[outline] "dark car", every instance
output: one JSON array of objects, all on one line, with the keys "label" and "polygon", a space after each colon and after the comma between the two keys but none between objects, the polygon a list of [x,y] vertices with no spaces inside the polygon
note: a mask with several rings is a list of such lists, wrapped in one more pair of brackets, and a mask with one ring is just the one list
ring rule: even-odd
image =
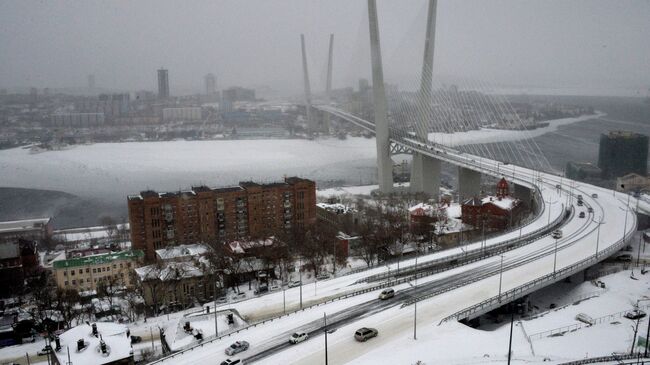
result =
[{"label": "dark car", "polygon": [[236,341],[236,342],[232,344],[225,350],[225,354],[230,356],[247,350],[249,347],[249,343],[245,341]]},{"label": "dark car", "polygon": [[227,360],[221,362],[220,365],[234,365],[242,363],[240,359],[236,359],[232,360],[231,359],[227,359]]},{"label": "dark car", "polygon": [[142,338],[141,336],[137,336],[133,335],[129,337],[131,337],[131,343],[134,344],[142,342]]}]

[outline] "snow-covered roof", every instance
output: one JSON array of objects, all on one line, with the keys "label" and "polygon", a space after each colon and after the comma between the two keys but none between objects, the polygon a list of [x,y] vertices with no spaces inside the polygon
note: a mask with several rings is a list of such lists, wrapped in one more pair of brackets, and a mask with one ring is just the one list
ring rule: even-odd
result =
[{"label": "snow-covered roof", "polygon": [[499,199],[499,198],[492,196],[487,196],[482,199],[482,204],[490,203],[504,210],[509,210],[513,209],[516,205],[518,200],[513,198],[509,196],[505,196]]},{"label": "snow-covered roof", "polygon": [[434,209],[431,205],[424,203],[418,203],[417,205],[413,206],[408,209],[411,214],[423,214],[428,215],[432,213]]},{"label": "snow-covered roof", "polygon": [[180,245],[172,247],[161,249],[155,251],[157,256],[162,260],[166,260],[198,256],[205,254],[208,250],[208,247],[202,244],[187,244],[185,245]]},{"label": "snow-covered roof", "polygon": [[[127,334],[127,327],[116,323],[97,322],[98,337],[92,336],[92,327],[88,324],[84,324],[74,327],[60,335],[61,350],[54,353],[60,365],[68,363],[68,354],[72,363],[85,365],[88,364],[98,365],[110,363],[133,356],[130,338]],[[87,346],[82,352],[77,351],[77,340],[83,339]],[[103,340],[107,346],[107,354],[102,353],[100,346],[100,340]]]},{"label": "snow-covered roof", "polygon": [[274,237],[269,237],[271,238],[264,239],[245,241],[233,241],[228,244],[232,253],[243,254],[248,250],[253,248],[268,247],[272,246],[274,243]]},{"label": "snow-covered roof", "polygon": [[[163,281],[194,277],[199,277],[204,275],[204,270],[197,263],[190,261],[184,261],[182,262],[167,262],[161,265],[159,264],[154,264],[137,268],[136,267],[135,271],[141,281],[157,279]],[[209,265],[205,259],[199,259],[203,265]]]},{"label": "snow-covered roof", "polygon": [[50,222],[50,218],[37,218],[35,219],[29,219],[12,221],[8,221],[0,222],[0,233],[9,232],[13,232],[30,231],[36,229],[42,229],[42,226],[46,225]]},{"label": "snow-covered roof", "polygon": [[344,214],[349,212],[353,210],[353,209],[343,204],[339,203],[330,204],[324,203],[317,203],[316,205],[320,208],[333,212],[337,214]]}]

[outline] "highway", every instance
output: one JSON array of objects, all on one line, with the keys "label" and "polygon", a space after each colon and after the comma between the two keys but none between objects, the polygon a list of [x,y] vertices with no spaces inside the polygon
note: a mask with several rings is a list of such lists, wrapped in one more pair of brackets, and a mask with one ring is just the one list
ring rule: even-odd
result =
[{"label": "highway", "polygon": [[[527,291],[520,291],[521,296],[578,272],[618,251],[636,229],[636,218],[626,196],[609,190],[573,181],[557,176],[456,151],[450,148],[409,139],[392,141],[420,153],[463,167],[496,177],[506,175],[509,179],[534,191],[542,205],[540,214],[522,230],[527,234],[532,232],[534,237],[523,236],[525,243],[515,240],[515,245],[503,244],[516,237],[519,232],[511,232],[490,242],[491,251],[476,261],[471,262],[469,254],[476,255],[480,242],[467,247],[468,257],[462,266],[448,257],[418,268],[406,266],[403,272],[412,275],[419,272],[419,286],[413,282],[396,286],[396,297],[386,301],[377,300],[378,291],[323,305],[292,317],[285,317],[247,330],[239,335],[249,340],[251,348],[240,357],[247,363],[276,358],[287,351],[297,357],[293,363],[307,363],[321,347],[312,341],[324,332],[322,313],[328,313],[328,330],[348,327],[362,320],[366,323],[386,311],[393,313],[401,307],[422,300],[424,322],[435,323],[454,316],[464,309],[497,298],[497,306],[516,299],[517,295],[502,296],[528,284]],[[234,338],[226,337],[161,362],[178,363],[196,362],[224,358],[223,350]],[[340,340],[333,343],[334,353],[341,361],[354,359],[354,354],[336,350],[337,345],[344,349],[351,334],[337,332],[329,335]],[[348,120],[372,132],[372,124],[331,107],[316,107]],[[311,340],[292,346],[287,342],[290,334],[297,331],[309,332]],[[551,221],[557,223],[564,233],[559,240],[549,235]],[[388,333],[392,331],[384,321],[376,325],[381,333]],[[386,279],[388,274],[373,273],[366,281]],[[330,280],[331,285],[346,283],[350,280],[343,277]],[[582,195],[583,206],[577,204],[577,195]],[[500,244],[504,249],[499,251],[493,249]],[[482,311],[473,311],[471,316],[479,315]],[[579,218],[579,212],[585,212],[585,218]],[[459,255],[457,251],[446,255]],[[492,308],[486,305],[483,312]]]}]

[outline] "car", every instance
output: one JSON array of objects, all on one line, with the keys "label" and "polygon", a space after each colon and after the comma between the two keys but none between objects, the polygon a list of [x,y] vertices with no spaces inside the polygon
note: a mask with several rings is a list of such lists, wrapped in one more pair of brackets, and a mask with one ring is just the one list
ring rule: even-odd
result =
[{"label": "car", "polygon": [[142,338],[143,337],[139,336],[132,335],[131,337],[130,335],[131,341],[131,343],[134,344],[142,342]]},{"label": "car", "polygon": [[280,285],[274,284],[269,287],[269,291],[276,291],[281,289]]},{"label": "car", "polygon": [[588,207],[588,211],[589,213],[593,213],[593,208],[592,207]]},{"label": "car", "polygon": [[578,200],[577,203],[578,206],[583,206],[583,201],[582,200]]},{"label": "car", "polygon": [[616,257],[617,262],[618,261],[625,262],[631,262],[633,258],[632,259],[632,255],[628,254],[624,254]]},{"label": "car", "polygon": [[227,348],[225,350],[225,354],[230,356],[245,351],[249,348],[249,343],[246,341],[236,341],[236,342],[232,344]]},{"label": "car", "polygon": [[289,343],[294,344],[296,344],[304,341],[308,338],[308,334],[304,332],[296,332],[291,335],[289,339]]},{"label": "car", "polygon": [[378,334],[378,330],[373,328],[368,328],[364,327],[362,328],[361,328],[356,331],[354,336],[356,340],[360,342],[364,342],[373,337],[376,337]]},{"label": "car", "polygon": [[223,296],[218,298],[217,297],[216,303],[219,304],[224,304],[228,302],[227,297]]},{"label": "car", "polygon": [[632,320],[636,320],[642,318],[644,318],[646,315],[647,314],[643,311],[639,309],[634,309],[624,314],[625,318],[631,319]]},{"label": "car", "polygon": [[589,325],[593,325],[595,322],[593,318],[588,315],[584,313],[578,313],[580,314],[576,315],[575,319],[579,321]]},{"label": "car", "polygon": [[288,283],[288,287],[290,288],[297,287],[301,285],[301,281],[291,281]]},{"label": "car", "polygon": [[34,336],[32,335],[24,337],[21,340],[22,343],[34,343],[36,340]]},{"label": "car", "polygon": [[560,184],[556,184],[556,188],[559,189],[561,189],[561,185]]},{"label": "car", "polygon": [[558,239],[562,237],[562,231],[558,229],[557,229],[552,232],[552,236],[554,239]]},{"label": "car", "polygon": [[598,198],[598,194],[596,193],[594,193],[590,196],[593,198]]},{"label": "car", "polygon": [[242,300],[246,298],[246,293],[244,292],[241,292],[234,294],[232,297],[233,300]]},{"label": "car", "polygon": [[578,196],[577,194],[577,199],[578,201],[582,201],[583,200],[583,196],[579,194]]},{"label": "car", "polygon": [[254,291],[254,294],[257,295],[268,292],[268,286],[264,285],[260,286],[259,287],[259,288]]},{"label": "car", "polygon": [[579,214],[579,218],[585,218],[585,212],[580,212]]},{"label": "car", "polygon": [[320,274],[315,278],[318,280],[326,280],[330,278],[331,277],[327,274]]},{"label": "car", "polygon": [[45,356],[51,353],[52,353],[52,349],[50,345],[46,345],[44,348],[37,352],[37,355],[40,356]]},{"label": "car", "polygon": [[221,362],[220,365],[233,365],[240,364],[241,362],[241,360],[239,359],[226,359],[226,360]]},{"label": "car", "polygon": [[394,297],[395,293],[394,289],[390,288],[389,288],[382,290],[382,291],[379,296],[379,299],[384,300]]}]

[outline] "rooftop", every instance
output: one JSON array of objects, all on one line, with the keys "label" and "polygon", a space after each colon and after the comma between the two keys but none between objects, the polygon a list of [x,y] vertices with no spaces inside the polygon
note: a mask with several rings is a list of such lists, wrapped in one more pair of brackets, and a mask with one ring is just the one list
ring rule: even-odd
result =
[{"label": "rooftop", "polygon": [[[88,324],[83,324],[72,328],[59,336],[60,342],[62,349],[54,354],[60,364],[68,364],[68,354],[72,364],[91,364],[98,365],[112,363],[122,359],[128,358],[133,355],[130,338],[126,335],[127,327],[115,323],[97,322],[96,324],[99,337],[92,336],[92,327]],[[77,343],[81,338],[87,346],[81,351],[77,351]],[[101,339],[106,345],[108,350],[106,354],[101,353],[100,344]]]},{"label": "rooftop", "polygon": [[48,218],[38,218],[22,220],[10,221],[0,222],[0,233],[8,232],[12,232],[29,231],[35,229],[39,229],[50,222],[51,218],[47,217]]},{"label": "rooftop", "polygon": [[208,249],[205,245],[201,244],[188,244],[184,245],[180,245],[162,249],[156,250],[156,254],[160,259],[165,260],[179,258],[194,256],[202,255],[206,253]]},{"label": "rooftop", "polygon": [[107,263],[117,260],[123,260],[143,258],[144,252],[140,250],[127,250],[114,253],[102,254],[56,261],[53,262],[53,268],[55,269],[79,267],[80,266],[95,265]]}]

